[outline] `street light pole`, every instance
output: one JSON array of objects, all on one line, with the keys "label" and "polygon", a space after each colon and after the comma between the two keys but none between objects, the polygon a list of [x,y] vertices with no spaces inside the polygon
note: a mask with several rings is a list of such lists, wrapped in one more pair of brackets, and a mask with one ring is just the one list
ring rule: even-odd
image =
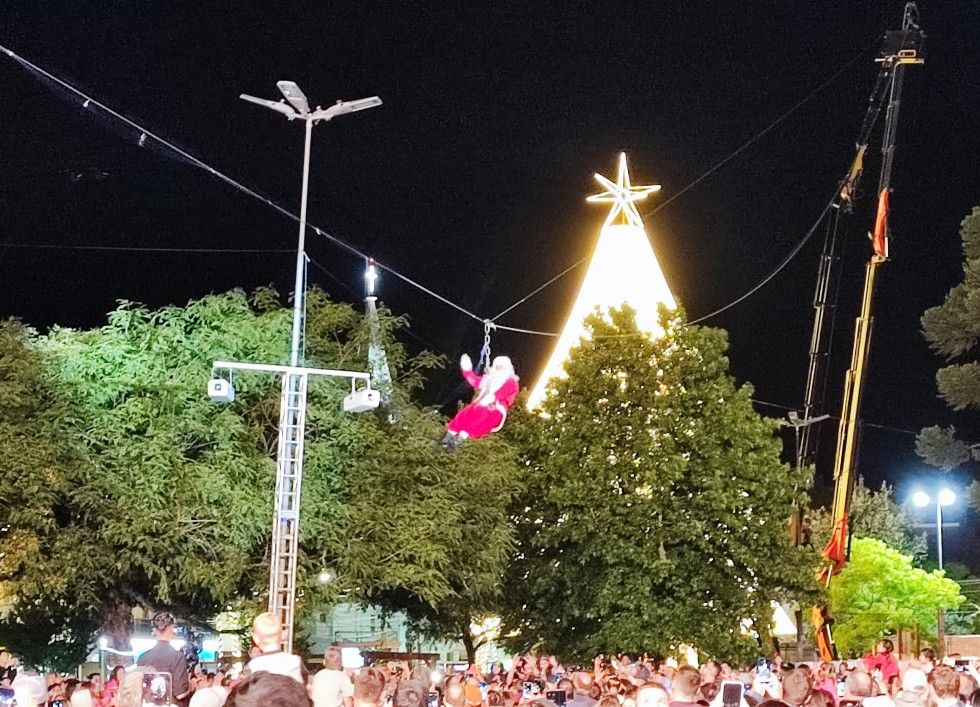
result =
[{"label": "street light pole", "polygon": [[[268,609],[278,616],[283,627],[282,644],[287,652],[291,651],[294,631],[296,580],[299,549],[299,529],[305,438],[308,379],[312,375],[349,377],[352,382],[352,393],[344,402],[344,410],[357,412],[378,407],[379,396],[370,387],[370,375],[347,371],[327,371],[303,368],[306,271],[305,241],[312,131],[314,124],[320,121],[327,122],[337,115],[350,113],[381,105],[381,101],[377,96],[351,101],[340,101],[326,109],[310,110],[308,99],[293,81],[280,81],[276,84],[285,98],[278,102],[241,94],[240,99],[266,107],[284,115],[290,121],[298,119],[305,121],[305,134],[301,202],[295,274],[289,367],[216,361],[213,368],[231,370],[260,370],[282,376],[274,512],[272,531]],[[213,379],[208,392],[217,400],[234,400],[234,390],[229,380]],[[366,380],[367,387],[358,391],[355,382],[358,378]]]},{"label": "street light pole", "polygon": [[[939,571],[944,571],[943,550],[943,531],[942,506],[951,505],[956,502],[956,494],[947,488],[942,488],[934,499],[922,491],[915,492],[912,498],[914,505],[924,507],[935,501],[936,507],[937,555]],[[943,657],[946,652],[945,619],[945,611],[940,607],[937,616],[937,646],[939,657]]]},{"label": "street light pole", "polygon": [[294,299],[290,357],[290,365],[298,367],[301,363],[302,353],[301,348],[302,344],[301,340],[305,303],[305,272],[306,268],[305,241],[307,214],[310,161],[313,120],[308,117],[305,121],[305,138],[300,215],[294,291]]}]

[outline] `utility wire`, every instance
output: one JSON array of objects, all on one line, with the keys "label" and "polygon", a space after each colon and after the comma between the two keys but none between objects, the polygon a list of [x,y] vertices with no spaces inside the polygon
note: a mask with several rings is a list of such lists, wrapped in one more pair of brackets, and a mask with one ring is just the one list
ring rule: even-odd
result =
[{"label": "utility wire", "polygon": [[[22,66],[47,78],[85,101],[84,105],[97,107],[141,133],[141,144],[147,139],[154,140],[220,180],[272,208],[284,216],[298,223],[300,219],[297,215],[267,197],[219,171],[205,162],[81,91],[65,81],[0,45],[0,51]],[[377,266],[444,303],[480,322],[484,319],[410,278],[376,260]],[[352,245],[308,222],[308,226],[318,234],[350,253],[366,260],[369,256]]]},{"label": "utility wire", "polygon": [[273,248],[198,248],[164,247],[120,246],[100,245],[83,245],[15,242],[1,242],[0,248],[53,249],[93,251],[159,252],[188,253],[294,253],[293,249]]},{"label": "utility wire", "polygon": [[[0,51],[16,62],[56,83],[85,101],[86,106],[93,105],[140,132],[142,142],[147,138],[154,140],[220,180],[272,208],[293,221],[300,222],[298,216],[276,202],[219,171],[210,165],[81,91],[65,81],[0,45]],[[557,337],[558,333],[494,324],[495,320],[536,294],[587,260],[583,258],[492,319],[485,319],[389,266],[376,260],[376,265],[380,268],[474,320],[498,329],[535,335]],[[673,197],[650,213],[655,213],[665,207],[675,198],[692,187],[771,130],[836,78],[857,59],[858,55],[821,84],[774,122]],[[689,323],[693,324],[714,316],[740,303],[755,293],[776,276],[802,248],[815,231],[819,219],[785,260],[760,283],[731,303]],[[350,253],[364,259],[370,256],[343,240],[309,223],[314,232]],[[232,252],[207,249],[161,249],[162,252]],[[243,249],[238,252],[274,252],[266,249]],[[126,250],[126,247],[105,247],[104,250]],[[834,202],[830,202],[821,215],[821,219]],[[134,250],[151,250],[131,247]],[[12,244],[13,247],[27,247]],[[92,245],[91,249],[100,249]]]},{"label": "utility wire", "polygon": [[[808,102],[817,94],[832,83],[864,54],[865,50],[862,50],[827,79],[809,92],[808,94],[775,120],[701,175],[653,209],[642,216],[652,216],[665,209],[668,205],[712,174],[770,132]],[[514,304],[492,318],[491,321],[495,321],[532,297],[568,273],[586,262],[590,256],[586,256],[573,264],[547,282],[519,300]],[[726,306],[695,321],[700,321],[726,310]],[[733,306],[760,289],[756,288],[729,306]]]},{"label": "utility wire", "polygon": [[739,304],[753,295],[773,279],[790,263],[809,241],[826,215],[835,204],[836,192],[835,197],[830,200],[805,235],[776,268],[772,271],[762,280],[744,294],[725,305],[707,314],[688,322],[689,325],[696,324],[715,316]]}]

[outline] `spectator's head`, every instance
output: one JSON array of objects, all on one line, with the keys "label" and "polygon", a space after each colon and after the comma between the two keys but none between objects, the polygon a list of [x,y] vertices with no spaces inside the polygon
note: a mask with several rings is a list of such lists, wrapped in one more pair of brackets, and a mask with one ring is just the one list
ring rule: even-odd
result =
[{"label": "spectator's head", "polygon": [[93,699],[93,694],[89,686],[91,683],[87,681],[79,684],[69,697],[69,703],[71,707],[92,707],[95,703]]},{"label": "spectator's head", "polygon": [[699,687],[697,694],[697,701],[709,704],[714,700],[720,688],[719,682],[713,681],[706,683],[702,683]]},{"label": "spectator's head", "polygon": [[576,692],[585,695],[589,695],[595,685],[593,674],[579,670],[572,675],[572,681]]},{"label": "spectator's head", "polygon": [[835,707],[836,704],[834,698],[826,691],[819,689],[815,689],[810,693],[810,698],[808,703],[808,707]]},{"label": "spectator's head", "polygon": [[977,689],[971,694],[969,698],[966,702],[967,707],[980,707],[980,689]]},{"label": "spectator's head", "polygon": [[176,621],[173,615],[169,612],[163,611],[154,615],[151,622],[154,634],[158,640],[168,642],[174,639],[176,634]]},{"label": "spectator's head", "polygon": [[872,695],[873,683],[871,675],[864,670],[856,669],[848,674],[845,680],[845,692],[844,699],[850,701],[859,701]]},{"label": "spectator's head", "polygon": [[946,665],[938,665],[930,672],[928,680],[937,698],[958,698],[960,685],[959,675],[953,667]]},{"label": "spectator's head", "polygon": [[884,639],[878,643],[876,649],[879,654],[892,653],[894,649],[894,646],[891,640],[887,639]]},{"label": "spectator's head", "polygon": [[636,701],[637,707],[668,707],[670,699],[666,691],[661,684],[649,682],[638,689],[636,697]]},{"label": "spectator's head", "polygon": [[150,669],[139,667],[129,672],[123,672],[120,678],[119,688],[116,694],[116,707],[142,707],[143,699],[143,676]]},{"label": "spectator's head", "polygon": [[393,700],[393,707],[426,707],[428,689],[421,683],[411,680],[404,680],[397,685]]},{"label": "spectator's head", "polygon": [[305,687],[292,678],[288,676],[259,671],[238,683],[231,691],[225,703],[226,707],[312,707],[312,702]]},{"label": "spectator's head", "polygon": [[813,688],[813,684],[812,673],[808,670],[804,670],[801,668],[796,668],[788,673],[784,678],[783,683],[783,691],[782,700],[792,707],[800,707],[806,704],[810,699]]},{"label": "spectator's head", "polygon": [[328,670],[341,671],[343,667],[342,653],[341,649],[335,646],[331,646],[326,649],[324,653],[323,664],[324,668]]},{"label": "spectator's head", "polygon": [[924,687],[918,687],[913,689],[904,689],[899,692],[891,699],[895,707],[935,707],[929,690]]},{"label": "spectator's head", "polygon": [[216,689],[212,688],[207,688],[196,691],[191,697],[189,707],[222,707],[227,699],[227,693],[220,687]]},{"label": "spectator's head", "polygon": [[698,689],[701,683],[701,677],[698,670],[690,666],[683,666],[676,671],[671,682],[671,693],[672,701],[691,702],[696,701]]},{"label": "spectator's head", "polygon": [[449,707],[463,707],[465,700],[463,687],[461,681],[454,681],[450,679],[445,682],[443,693],[443,704]]},{"label": "spectator's head", "polygon": [[119,684],[125,671],[124,666],[118,665],[113,667],[109,674],[109,680],[112,681],[112,680],[116,681],[116,685]]},{"label": "spectator's head", "polygon": [[355,677],[354,682],[354,701],[356,705],[378,705],[385,686],[386,680],[384,674],[377,668],[370,667],[360,670]]},{"label": "spectator's head", "polygon": [[901,688],[903,690],[913,690],[919,688],[924,688],[928,687],[928,679],[925,672],[918,668],[909,668],[903,673]]},{"label": "spectator's head", "polygon": [[718,680],[721,669],[720,664],[714,660],[709,660],[703,664],[700,670],[701,682],[702,684],[713,683]]},{"label": "spectator's head", "polygon": [[[20,691],[25,694],[30,695],[23,704],[42,704],[47,702],[49,696],[45,678],[35,673],[30,673],[26,670],[17,674],[10,686],[16,691]],[[19,694],[18,699],[18,703],[24,699]]]},{"label": "spectator's head", "polygon": [[613,695],[605,695],[598,700],[594,706],[595,707],[621,707],[620,703],[619,698]]},{"label": "spectator's head", "polygon": [[271,612],[262,612],[253,620],[252,629],[252,640],[262,653],[282,650],[282,626],[279,617]]},{"label": "spectator's head", "polygon": [[780,700],[770,699],[769,700],[765,700],[757,704],[756,707],[789,707],[786,703]]}]

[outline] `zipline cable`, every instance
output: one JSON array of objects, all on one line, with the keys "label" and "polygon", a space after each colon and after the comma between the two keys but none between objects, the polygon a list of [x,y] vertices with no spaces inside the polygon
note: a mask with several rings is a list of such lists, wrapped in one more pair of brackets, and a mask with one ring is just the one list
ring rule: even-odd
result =
[{"label": "zipline cable", "polygon": [[[84,106],[95,106],[141,133],[141,145],[148,137],[222,181],[270,207],[293,221],[300,222],[298,216],[269,198],[214,168],[205,162],[81,91],[65,81],[0,45],[0,51],[22,66],[54,82],[85,101]],[[495,324],[496,320],[589,259],[586,257],[575,263],[492,319],[485,319],[389,266],[375,260],[376,266],[478,322],[491,324],[493,328],[525,334],[556,337],[559,333]],[[676,198],[694,186],[774,128],[821,90],[832,82],[857,59],[859,55],[847,63],[771,124],[670,199],[651,211],[650,215],[657,213]],[[832,206],[832,201],[821,214],[820,218],[782,263],[760,283],[732,302],[689,323],[694,324],[714,316],[742,302],[760,289],[777,275],[805,245],[828,209]],[[314,225],[308,224],[314,232],[350,253],[364,259],[370,257],[354,246]],[[227,249],[158,249],[164,252],[251,252],[250,249],[233,250]],[[121,250],[144,250],[151,253],[155,249],[132,247],[93,247],[88,249]],[[254,252],[274,252],[280,249],[255,249]],[[11,244],[12,247],[27,247],[27,244]]]},{"label": "zipline cable", "polygon": [[[262,194],[214,168],[205,162],[81,91],[62,79],[18,55],[4,46],[0,45],[1,52],[22,66],[45,77],[85,101],[84,106],[95,106],[141,133],[141,144],[148,138],[164,146],[192,164],[206,171],[222,181],[272,208],[284,216],[298,223],[300,219],[297,215]],[[479,322],[483,323],[484,319],[384,264],[375,260],[377,266]],[[350,253],[367,260],[368,255],[345,241],[308,222],[308,226],[315,232]]]}]

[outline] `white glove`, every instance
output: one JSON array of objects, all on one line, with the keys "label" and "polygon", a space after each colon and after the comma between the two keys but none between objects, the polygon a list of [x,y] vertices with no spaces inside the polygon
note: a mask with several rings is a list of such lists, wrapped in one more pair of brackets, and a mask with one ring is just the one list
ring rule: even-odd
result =
[{"label": "white glove", "polygon": [[469,372],[473,370],[473,365],[471,359],[468,354],[464,353],[460,359],[460,366],[461,370]]}]

